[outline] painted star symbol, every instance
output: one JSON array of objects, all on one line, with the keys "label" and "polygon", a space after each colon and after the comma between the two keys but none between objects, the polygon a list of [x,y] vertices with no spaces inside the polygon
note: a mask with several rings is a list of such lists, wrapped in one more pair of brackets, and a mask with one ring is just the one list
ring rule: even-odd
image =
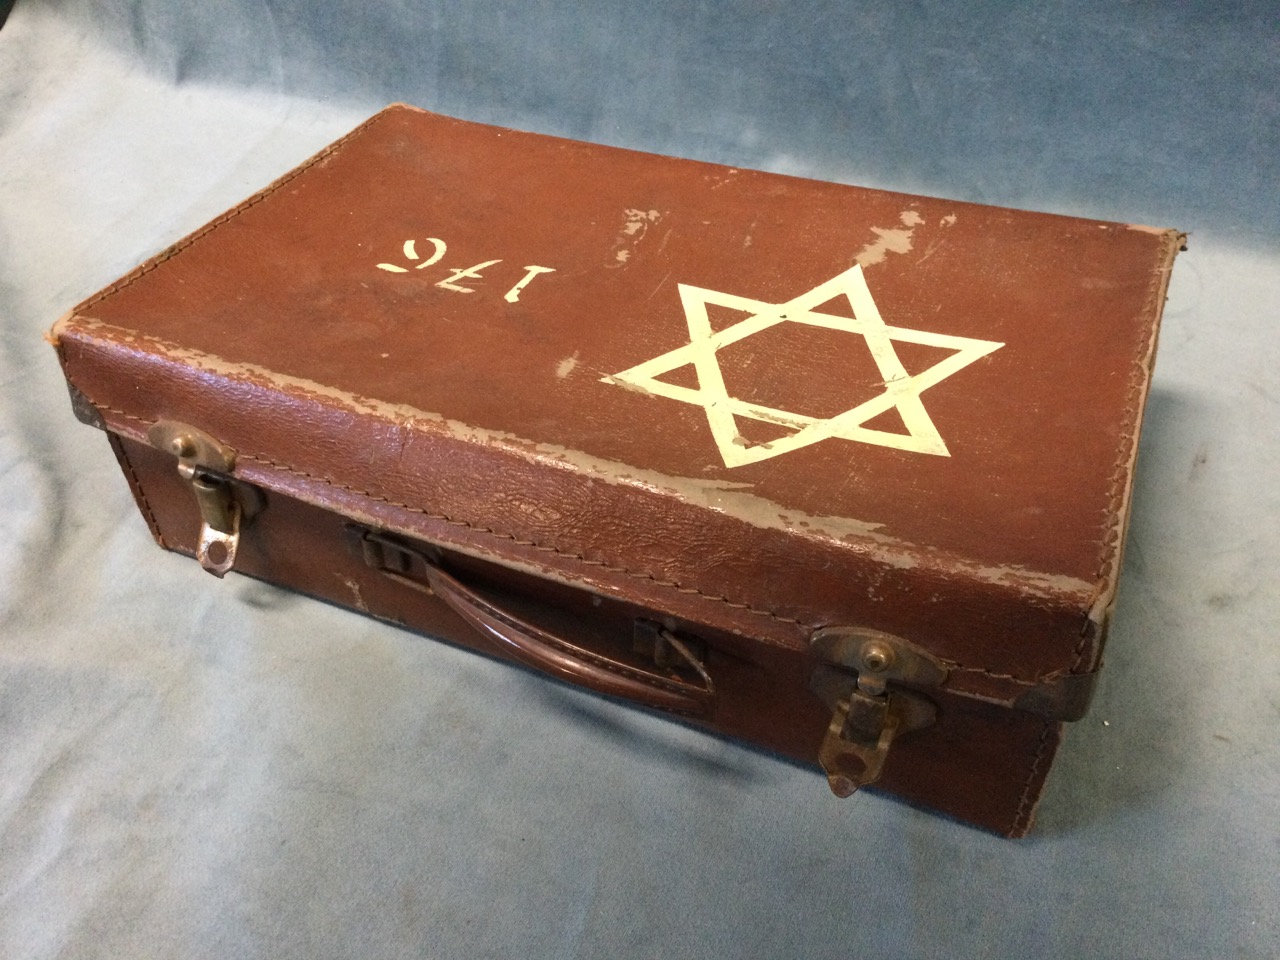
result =
[{"label": "painted star symbol", "polygon": [[[679,283],[678,287],[690,335],[688,344],[601,380],[704,408],[713,437],[727,468],[767,460],[827,439],[837,438],[920,453],[949,456],[949,451],[924,406],[920,394],[980,358],[1002,347],[1002,343],[886,325],[872,297],[860,264],[782,304],[773,304]],[[784,322],[808,324],[863,336],[885,385],[883,393],[835,416],[821,419],[743,401],[728,395],[717,351]],[[951,354],[918,374],[909,375],[895,352],[895,340],[951,350]],[[792,433],[766,443],[751,444],[737,431],[736,416],[789,428]],[[747,318],[714,333],[708,315],[708,303],[746,312]],[[866,427],[865,423],[895,407],[908,431],[900,434]],[[694,389],[665,382],[657,378],[690,364],[695,368],[699,386]],[[853,317],[824,313],[817,309],[840,295],[847,298]]]}]

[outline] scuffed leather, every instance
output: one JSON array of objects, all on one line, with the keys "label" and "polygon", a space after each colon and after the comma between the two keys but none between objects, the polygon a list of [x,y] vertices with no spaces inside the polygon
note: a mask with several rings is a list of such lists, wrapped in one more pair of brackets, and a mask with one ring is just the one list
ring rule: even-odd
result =
[{"label": "scuffed leather", "polygon": [[[1136,446],[1161,305],[1180,234],[819,183],[522,134],[393,106],[287,176],[76,308],[53,332],[67,378],[132,453],[122,462],[161,545],[185,549],[180,490],[165,490],[159,461],[145,481],[131,464],[155,458],[137,444],[160,418],[188,421],[237,450],[236,476],[294,502],[440,544],[464,555],[666,614],[766,652],[795,684],[771,687],[795,717],[781,738],[731,711],[715,727],[811,760],[823,719],[805,690],[807,636],[817,627],[848,622],[902,636],[928,649],[952,667],[942,700],[1019,731],[1014,744],[980,733],[1004,754],[1011,790],[971,811],[947,798],[945,753],[966,736],[961,720],[895,746],[884,786],[1009,833],[1024,830],[1057,739],[1057,723],[998,709],[1044,681],[1096,669],[1115,587]],[[678,284],[781,304],[857,263],[887,324],[1001,343],[1002,347],[921,395],[950,453],[939,457],[835,438],[743,467],[723,463],[701,409],[601,379],[690,342]],[[882,390],[859,336],[813,336],[794,344],[775,331],[720,351],[730,390],[830,416]],[[331,598],[327,575],[265,546],[247,571]],[[908,369],[937,362],[926,350],[902,354]]]}]

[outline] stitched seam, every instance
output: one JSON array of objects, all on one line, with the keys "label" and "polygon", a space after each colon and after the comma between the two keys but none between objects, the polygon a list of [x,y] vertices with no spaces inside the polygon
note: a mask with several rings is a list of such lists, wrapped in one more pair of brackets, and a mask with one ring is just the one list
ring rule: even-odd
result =
[{"label": "stitched seam", "polygon": [[342,484],[322,476],[313,475],[275,460],[254,454],[240,453],[238,457],[260,463],[352,493],[433,519],[510,541],[519,546],[524,546],[616,572],[638,579],[650,581],[658,585],[672,588],[681,593],[697,595],[754,614],[801,626],[801,621],[730,600],[723,596],[706,593],[696,588],[682,586],[676,581],[658,579],[654,574],[637,572],[605,561],[570,552],[555,546],[518,538],[514,535],[441,514],[432,513],[422,508],[415,507],[363,489]]},{"label": "stitched seam", "polygon": [[[402,503],[362,489],[345,485],[321,476],[314,475],[269,458],[239,451],[236,458],[250,460],[311,480],[318,482],[432,519],[510,541],[516,545],[529,547],[665,587],[672,588],[681,593],[695,595],[755,614],[802,627],[802,621],[730,600],[725,597],[706,593],[696,588],[681,586],[678,582],[659,579],[655,575],[636,571],[601,560],[589,558],[556,547],[518,538],[513,535]],[[993,672],[982,668],[966,666],[953,661],[944,661],[950,669],[963,672],[979,673],[994,679],[1006,680],[1025,686],[1037,686],[1042,678],[1028,680],[1009,674]],[[98,408],[137,423],[147,425],[150,421],[109,405],[95,404]]]},{"label": "stitched seam", "polygon": [[[518,538],[514,535],[441,514],[432,513],[424,509],[396,501],[384,496],[305,472],[289,465],[266,457],[238,451],[237,459],[250,460],[312,480],[432,519],[511,541],[515,544],[550,553],[663,586],[673,588],[678,592],[695,595],[758,615],[795,625],[801,625],[801,621],[730,600],[724,596],[709,594],[695,588],[682,586],[676,581],[661,580],[652,574],[638,572],[604,561],[569,552],[555,546]],[[147,424],[149,421],[108,405],[98,404],[98,408],[140,424]]]},{"label": "stitched seam", "polygon": [[125,468],[132,488],[142,508],[143,515],[156,539],[163,548],[165,544],[159,526],[131,460],[122,442],[118,440],[114,445]]},{"label": "stitched seam", "polygon": [[[1140,425],[1135,422],[1152,354],[1151,348],[1158,329],[1153,317],[1159,296],[1171,266],[1170,255],[1177,241],[1177,234],[1169,233],[1164,238],[1157,267],[1153,270],[1142,312],[1143,316],[1151,320],[1152,328],[1144,355],[1134,360],[1131,369],[1124,413],[1131,428],[1120,447],[1110,480],[1107,505],[1104,512],[1098,568],[1095,578],[1102,585],[1115,560],[1123,535],[1117,520],[1124,496],[1128,471],[1138,439]],[[1091,633],[1087,621],[1075,649],[1071,673],[1078,671],[1087,649]]]},{"label": "stitched seam", "polygon": [[388,111],[382,110],[356,128],[262,190],[219,216],[195,232],[174,244],[155,257],[81,304],[77,312],[85,310],[124,289],[145,275],[185,250],[202,238],[248,209],[264,200],[317,163],[325,159],[341,147],[365,132],[376,122],[386,116]]},{"label": "stitched seam", "polygon": [[1024,686],[1037,686],[1044,678],[1038,678],[1033,680],[1024,679],[1011,674],[994,672],[985,669],[965,666],[953,661],[943,659],[943,663],[952,671],[978,673],[996,679],[1006,680]]},{"label": "stitched seam", "polygon": [[1030,815],[1030,794],[1045,753],[1050,735],[1056,725],[1056,721],[1046,721],[1041,734],[1033,761],[1023,788],[1013,822],[1008,832],[1011,834],[1017,831],[1023,823],[1024,818]]}]

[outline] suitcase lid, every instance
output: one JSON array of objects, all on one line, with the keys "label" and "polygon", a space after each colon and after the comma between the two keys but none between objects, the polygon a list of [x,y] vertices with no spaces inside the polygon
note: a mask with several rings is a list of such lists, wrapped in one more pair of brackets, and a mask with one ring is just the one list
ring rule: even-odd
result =
[{"label": "suitcase lid", "polygon": [[869,190],[664,157],[485,126],[396,105],[77,308],[54,329],[69,380],[113,430],[140,436],[158,419],[189,421],[238,451],[237,474],[408,533],[446,535],[480,552],[597,590],[616,591],[770,642],[800,648],[820,626],[851,623],[908,638],[947,662],[953,689],[1006,703],[1095,670],[1115,589],[1142,411],[1170,268],[1180,233]]}]

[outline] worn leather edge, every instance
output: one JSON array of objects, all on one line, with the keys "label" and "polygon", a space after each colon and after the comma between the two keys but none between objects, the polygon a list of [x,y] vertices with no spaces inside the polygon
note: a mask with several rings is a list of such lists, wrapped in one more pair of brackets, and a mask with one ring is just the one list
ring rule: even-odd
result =
[{"label": "worn leather edge", "polygon": [[[952,675],[969,675],[959,684],[950,679],[943,687],[964,697],[1036,714],[1050,720],[1071,721],[1084,716],[1098,674],[1066,674],[1058,670],[1032,679],[944,660]],[[77,410],[91,411],[84,421],[105,431],[151,533],[161,547],[168,549],[119,437],[146,444],[149,421],[112,407],[95,408],[69,380],[68,384]],[[329,497],[309,495],[280,481],[279,471],[315,483],[333,486],[333,481],[303,473],[276,461],[242,453],[239,460],[252,462],[245,480],[326,509],[337,509]],[[518,559],[509,550],[465,541],[450,543],[452,549],[578,588],[600,589],[585,575],[566,576],[554,570]],[[807,636],[807,628],[796,620],[752,607],[601,561],[574,555],[580,563],[649,582],[706,601],[717,602],[791,626]],[[441,516],[353,488],[340,487],[349,493],[467,529],[470,540],[477,534],[563,555],[563,551]],[[364,521],[410,537],[421,536],[421,531],[365,516]],[[786,649],[804,649],[801,645],[751,632],[761,642]],[[684,611],[684,618],[716,627],[716,618],[697,611]],[[980,678],[986,685],[975,686]]]},{"label": "worn leather edge", "polygon": [[1006,834],[1010,839],[1020,839],[1026,836],[1033,828],[1040,801],[1053,757],[1061,743],[1062,725],[1060,721],[1046,720],[1037,748],[1024,783],[1019,803]]},{"label": "worn leather edge", "polygon": [[141,513],[155,542],[162,548],[171,549],[164,539],[161,530],[135,469],[119,436],[108,431],[107,437]]},{"label": "worn leather edge", "polygon": [[116,433],[110,429],[97,406],[75,385],[67,368],[67,360],[61,339],[57,334],[58,330],[70,321],[72,315],[68,314],[59,320],[46,338],[54,347],[64,375],[73,414],[82,424],[104,431],[111,448],[152,537],[160,547],[168,549],[140,482],[124,447]]},{"label": "worn leather edge", "polygon": [[[1042,676],[1024,677],[946,660],[954,674],[967,674],[968,678],[954,677],[959,683],[949,683],[948,688],[959,694],[1006,706],[1015,706],[1028,689],[1061,681],[1062,670],[1054,670]],[[260,476],[256,479],[269,489],[288,485],[269,481],[270,471],[283,471],[320,484],[326,484],[367,499],[388,504],[516,544],[526,543],[511,535],[445,516],[437,516],[407,504],[397,503],[379,495],[338,484],[330,478],[314,476],[253,452],[240,451],[240,462],[250,461],[267,470],[267,477]],[[704,600],[727,605],[749,613],[805,630],[798,620],[719,596],[705,593],[695,587],[661,580],[650,574],[630,570],[620,565],[565,553],[555,547],[528,542],[534,549],[548,551],[586,565],[616,572],[688,595],[693,594]],[[133,413],[99,403],[96,408],[106,416],[108,429],[145,443],[145,433],[150,421]],[[70,380],[75,379],[61,347],[61,335],[67,334],[77,339],[100,340],[87,329],[76,329],[78,317],[66,317],[61,323],[59,334],[60,353],[64,355],[64,369]],[[313,495],[302,499],[333,509],[332,502]],[[501,550],[495,550],[486,557],[510,564],[511,558],[503,557]],[[986,689],[974,690],[965,689],[981,677]],[[704,617],[705,622],[714,626],[716,618]],[[297,489],[288,489],[287,495],[299,496]],[[410,536],[417,534],[411,529],[398,531]],[[95,321],[87,320],[89,326],[98,326]],[[120,347],[109,340],[107,346]],[[575,584],[577,579],[563,581]]]},{"label": "worn leather edge", "polygon": [[108,429],[98,410],[89,400],[70,380],[65,380],[66,385],[70,398],[72,411],[77,420],[86,425],[104,431]]},{"label": "worn leather edge", "polygon": [[1162,238],[1159,254],[1153,266],[1148,293],[1143,308],[1148,327],[1147,340],[1142,354],[1135,358],[1131,368],[1125,413],[1127,425],[1111,477],[1108,506],[1104,515],[1097,575],[1097,593],[1086,615],[1071,672],[1084,673],[1098,670],[1116,597],[1132,503],[1133,487],[1142,425],[1153,375],[1161,321],[1174,261],[1179,251],[1186,249],[1187,233],[1136,226],[1147,232],[1158,232]]},{"label": "worn leather edge", "polygon": [[[53,330],[57,342],[70,333],[83,347],[150,357],[158,363],[201,371],[202,378],[270,390],[288,399],[307,403],[370,421],[396,426],[410,426],[427,436],[426,428],[435,423],[447,425],[452,422],[439,414],[396,406],[394,418],[375,409],[378,402],[287,377],[253,365],[238,364],[139,332],[73,313],[58,321]],[[987,567],[958,555],[883,536],[848,532],[834,533],[811,529],[809,535],[848,542],[861,541],[872,555],[881,550],[910,561],[910,566],[970,579],[975,583],[1005,589],[1015,589],[1032,598],[1052,605],[1079,598],[1081,611],[1094,592],[1091,582],[1046,574],[1022,567]],[[306,472],[261,453],[252,456],[264,463],[363,494],[377,497],[329,478]],[[535,441],[500,433],[492,434],[511,451],[520,452],[543,446]],[[110,407],[98,399],[96,405],[136,420],[150,422],[138,413]],[[629,464],[608,462],[633,474],[648,472]],[[778,617],[790,623],[800,622],[791,618]],[[679,477],[662,477],[677,482]]]}]

